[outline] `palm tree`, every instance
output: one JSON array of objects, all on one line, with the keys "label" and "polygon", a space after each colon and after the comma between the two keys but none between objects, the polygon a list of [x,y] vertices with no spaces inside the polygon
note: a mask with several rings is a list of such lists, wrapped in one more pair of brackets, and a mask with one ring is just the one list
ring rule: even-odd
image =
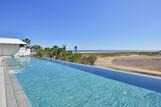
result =
[{"label": "palm tree", "polygon": [[53,55],[54,58],[57,58],[58,54],[58,49],[60,48],[56,45],[54,45],[51,49],[51,51]]},{"label": "palm tree", "polygon": [[75,52],[77,52],[77,48],[79,47],[75,46],[74,47]]},{"label": "palm tree", "polygon": [[62,48],[65,52],[66,51],[66,47],[68,46],[64,45],[63,44]]},{"label": "palm tree", "polygon": [[27,44],[26,47],[26,48],[30,48],[31,40],[27,38],[26,38],[22,41],[25,42]]},{"label": "palm tree", "polygon": [[52,49],[57,50],[59,47],[56,45],[55,44],[52,48]]}]

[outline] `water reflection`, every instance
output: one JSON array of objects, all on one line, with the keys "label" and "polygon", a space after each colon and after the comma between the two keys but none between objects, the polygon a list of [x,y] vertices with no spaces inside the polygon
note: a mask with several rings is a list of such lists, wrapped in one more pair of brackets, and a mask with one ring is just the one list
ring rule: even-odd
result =
[{"label": "water reflection", "polygon": [[8,65],[9,69],[11,73],[22,73],[20,72],[24,70],[22,69],[26,69],[24,68],[28,66],[30,61],[30,57],[17,57],[15,58],[8,58],[6,61]]}]

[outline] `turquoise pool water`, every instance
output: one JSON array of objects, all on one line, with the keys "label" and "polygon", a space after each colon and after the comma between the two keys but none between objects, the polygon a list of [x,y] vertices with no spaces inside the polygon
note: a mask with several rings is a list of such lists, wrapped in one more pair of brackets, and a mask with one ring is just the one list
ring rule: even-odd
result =
[{"label": "turquoise pool water", "polygon": [[10,69],[12,73],[16,73],[16,76],[25,92],[27,96],[33,107],[161,107],[161,93],[127,84],[125,83],[100,76],[78,69],[53,62],[42,60],[34,57],[32,58],[24,58],[13,60],[13,59],[8,62],[11,67]]}]

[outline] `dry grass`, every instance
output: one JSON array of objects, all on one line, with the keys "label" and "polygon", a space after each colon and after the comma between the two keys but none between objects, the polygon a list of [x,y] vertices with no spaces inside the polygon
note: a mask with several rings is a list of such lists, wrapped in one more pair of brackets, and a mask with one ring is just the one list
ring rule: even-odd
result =
[{"label": "dry grass", "polygon": [[136,55],[141,55],[154,56],[161,56],[161,53],[159,52],[81,52],[82,56],[83,55],[89,56],[88,55],[90,56],[91,55],[98,57],[105,57],[118,56],[123,56]]},{"label": "dry grass", "polygon": [[124,71],[135,72],[146,74],[152,75],[161,76],[161,66],[160,68],[161,62],[161,56],[159,55],[152,55],[154,56],[150,55],[130,55],[128,56],[118,56],[112,57],[114,56],[110,57],[99,57],[96,62],[95,65],[96,66],[98,66],[110,68],[122,70]]}]

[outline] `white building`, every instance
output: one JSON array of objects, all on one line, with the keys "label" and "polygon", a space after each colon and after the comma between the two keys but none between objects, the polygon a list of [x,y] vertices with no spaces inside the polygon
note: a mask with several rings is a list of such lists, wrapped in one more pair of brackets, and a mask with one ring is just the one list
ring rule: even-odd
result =
[{"label": "white building", "polygon": [[30,55],[30,49],[26,49],[25,47],[22,47],[27,44],[19,39],[11,38],[0,38],[0,56],[25,56]]}]

